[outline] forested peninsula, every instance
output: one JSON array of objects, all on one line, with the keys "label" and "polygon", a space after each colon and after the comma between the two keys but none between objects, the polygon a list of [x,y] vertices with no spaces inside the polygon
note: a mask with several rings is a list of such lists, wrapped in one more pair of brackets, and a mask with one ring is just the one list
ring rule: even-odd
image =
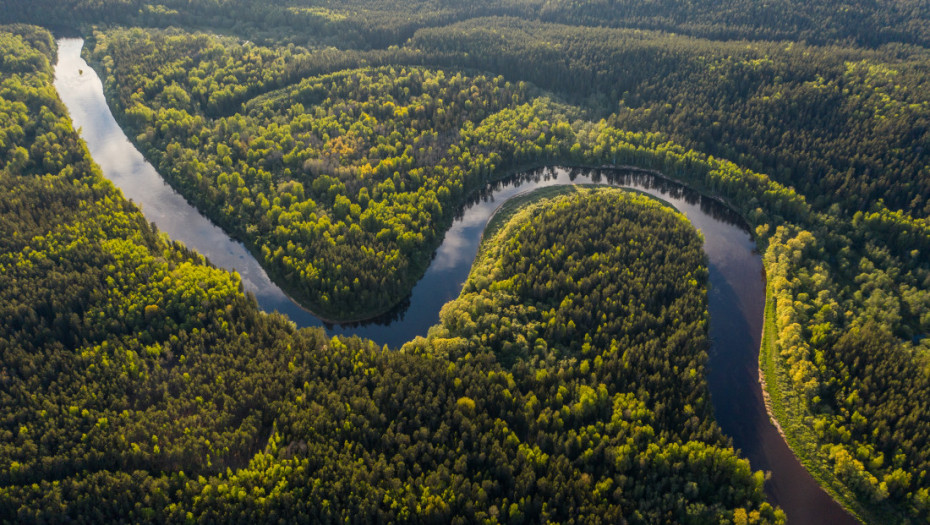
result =
[{"label": "forested peninsula", "polygon": [[81,33],[117,118],[137,146],[190,202],[247,246],[278,283],[314,311],[329,319],[360,319],[388,310],[416,284],[457,211],[473,192],[520,169],[559,163],[577,166],[625,165],[658,171],[729,204],[751,228],[766,267],[767,305],[761,362],[774,413],[794,451],[818,481],[863,523],[925,523],[930,515],[930,114],[930,14],[920,2],[731,2],[725,9],[708,2],[417,2],[69,1],[4,4],[0,62],[0,229],[0,517],[9,521],[245,519],[476,521],[780,522],[784,515],[763,500],[763,476],[737,455],[712,419],[704,378],[706,273],[694,229],[662,205],[606,189],[533,198],[489,233],[460,297],[445,307],[430,334],[397,350],[293,327],[283,316],[261,313],[233,275],[159,234],[98,172],[51,85],[56,43],[48,29]]},{"label": "forested peninsula", "polygon": [[[737,456],[711,421],[702,377],[705,319],[700,240],[687,222],[650,201],[606,193],[591,199],[564,199],[548,215],[531,222],[548,230],[540,239],[527,232],[512,238],[511,249],[572,246],[579,263],[601,265],[604,283],[629,272],[612,259],[624,256],[639,269],[628,278],[643,283],[653,277],[669,283],[638,297],[650,304],[637,318],[681,345],[673,351],[687,384],[666,373],[669,364],[645,332],[636,343],[607,342],[623,314],[610,306],[628,292],[616,284],[601,302],[563,310],[546,325],[555,337],[514,326],[535,350],[500,359],[493,348],[450,337],[412,344],[399,351],[378,348],[357,339],[328,339],[318,330],[295,331],[283,317],[259,313],[253,300],[243,296],[236,276],[210,267],[201,258],[159,236],[95,169],[49,86],[52,39],[45,31],[22,27],[4,29],[2,45],[24,59],[3,66],[10,75],[3,94],[7,117],[18,119],[3,131],[19,151],[30,145],[14,172],[3,171],[3,412],[4,443],[0,515],[20,521],[246,519],[489,521],[591,520],[625,517],[632,521],[779,520],[779,514],[763,499],[763,477]],[[530,310],[563,300],[563,289],[512,297]],[[562,223],[584,221],[593,229],[606,219],[614,225],[606,236],[594,240],[586,229],[569,234]],[[671,307],[679,311],[678,323],[668,325],[655,317]],[[584,267],[568,266],[558,274],[587,279]],[[493,323],[479,330],[485,338],[501,335]],[[641,366],[658,367],[642,380]],[[614,246],[636,241],[639,251]],[[488,313],[506,307],[492,304],[481,309]],[[582,351],[570,333],[586,341]],[[665,287],[682,287],[679,298]]]}]

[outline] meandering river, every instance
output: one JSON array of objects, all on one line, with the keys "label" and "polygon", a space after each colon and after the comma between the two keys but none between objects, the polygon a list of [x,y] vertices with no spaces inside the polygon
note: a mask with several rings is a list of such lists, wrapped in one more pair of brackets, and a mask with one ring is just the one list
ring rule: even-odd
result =
[{"label": "meandering river", "polygon": [[81,57],[82,39],[60,38],[55,86],[102,173],[142,209],[144,215],[172,238],[205,255],[216,266],[239,272],[246,290],[254,294],[262,310],[283,312],[299,326],[324,326],[330,334],[356,335],[395,347],[425,332],[438,321],[440,306],[457,297],[473,263],[484,227],[495,210],[512,196],[541,187],[564,184],[606,184],[635,189],[660,198],[683,212],[703,234],[709,267],[710,356],[708,366],[708,382],[717,421],[755,468],[772,472],[766,488],[770,501],[784,508],[791,524],[858,523],[824,492],[794,456],[767,416],[758,375],[758,356],[762,328],[765,287],[762,262],[748,231],[738,216],[718,202],[661,177],[640,171],[616,169],[586,170],[554,167],[525,173],[491,185],[464,207],[446,234],[427,271],[404,302],[392,312],[373,322],[329,326],[294,302],[275,285],[245,247],[209,221],[166,183],[123,133],[107,105],[100,79]]}]

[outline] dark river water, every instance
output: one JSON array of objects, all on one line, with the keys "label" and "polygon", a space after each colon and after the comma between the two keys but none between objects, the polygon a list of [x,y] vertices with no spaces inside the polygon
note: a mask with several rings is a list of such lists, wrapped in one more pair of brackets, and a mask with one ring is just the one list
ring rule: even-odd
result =
[{"label": "dark river water", "polygon": [[821,489],[800,464],[768,418],[758,378],[758,356],[763,319],[765,286],[761,259],[750,236],[739,217],[723,205],[667,179],[635,170],[548,168],[524,173],[491,185],[464,207],[444,238],[429,267],[408,298],[393,311],[372,322],[329,326],[295,303],[274,284],[246,248],[209,221],[172,189],[128,140],[107,106],[100,79],[80,56],[83,40],[64,38],[60,41],[55,85],[96,162],[105,174],[164,233],[205,255],[216,266],[239,272],[246,290],[253,293],[262,309],[284,313],[299,326],[324,326],[330,334],[358,335],[396,348],[436,324],[441,305],[457,297],[474,261],[482,233],[492,213],[511,197],[541,187],[565,184],[608,184],[639,190],[664,200],[683,213],[703,233],[709,268],[709,302],[711,347],[708,368],[708,382],[717,421],[755,468],[772,472],[766,488],[770,500],[784,509],[791,524],[857,523]]}]

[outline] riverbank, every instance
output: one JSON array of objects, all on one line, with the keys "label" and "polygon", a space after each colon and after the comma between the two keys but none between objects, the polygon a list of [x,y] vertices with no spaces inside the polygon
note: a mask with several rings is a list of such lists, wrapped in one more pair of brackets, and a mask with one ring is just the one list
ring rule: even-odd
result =
[{"label": "riverbank", "polygon": [[[814,516],[825,506],[835,505],[829,497],[811,503],[810,494],[822,493],[816,483],[805,481],[806,474],[768,420],[758,382],[758,353],[765,292],[762,277],[762,262],[745,224],[735,212],[724,207],[719,196],[706,197],[671,179],[656,176],[653,170],[578,169],[552,168],[517,173],[512,169],[499,171],[501,177],[474,190],[461,211],[449,214],[450,223],[424,274],[411,290],[409,307],[382,325],[326,326],[329,335],[357,335],[395,348],[430,329],[438,320],[438,312],[446,302],[457,297],[475,259],[482,232],[498,205],[527,190],[567,184],[607,184],[635,189],[671,203],[703,232],[710,276],[709,312],[712,343],[708,381],[716,416],[722,428],[755,466],[773,472],[769,495],[772,501],[785,509],[790,518]],[[245,289],[255,294],[263,310],[284,312],[299,326],[320,326],[324,323],[291,300],[267,276],[250,252],[208,221],[172,190],[132,145],[113,118],[101,86],[81,85],[79,90],[70,85],[65,102],[105,175],[141,206],[147,218],[173,237],[186,234],[185,245],[207,255],[215,265],[240,271]],[[86,69],[80,82],[88,83],[97,76]],[[181,203],[190,215],[180,215]],[[75,76],[77,67],[86,67],[74,60]],[[144,178],[139,171],[148,169]],[[205,224],[202,230],[193,224]]]},{"label": "riverbank", "polygon": [[790,389],[783,386],[791,380],[776,351],[776,307],[771,285],[767,285],[766,290],[764,323],[759,358],[759,380],[765,396],[766,409],[772,423],[791,449],[797,459],[826,492],[853,517],[863,523],[893,523],[900,517],[877,513],[861,505],[858,499],[839,481],[834,473],[826,468],[826,462],[817,457],[820,453],[813,427],[806,419],[810,419],[798,395]]}]

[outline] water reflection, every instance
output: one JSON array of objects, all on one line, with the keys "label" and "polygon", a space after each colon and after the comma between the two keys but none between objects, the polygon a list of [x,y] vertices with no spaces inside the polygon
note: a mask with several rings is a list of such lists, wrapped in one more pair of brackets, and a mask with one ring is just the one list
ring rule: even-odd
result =
[{"label": "water reflection", "polygon": [[753,244],[745,227],[737,215],[717,201],[657,174],[643,170],[618,168],[586,168],[547,167],[528,171],[488,184],[473,195],[456,217],[425,274],[415,286],[406,300],[387,315],[372,322],[326,325],[332,333],[355,334],[396,347],[418,335],[425,335],[429,328],[438,322],[438,312],[445,303],[457,297],[474,261],[483,231],[489,219],[502,204],[514,196],[543,187],[570,184],[582,185],[601,184],[633,189],[658,197],[684,213],[704,235],[710,262],[717,265],[745,264],[744,257],[756,270],[755,280],[760,281],[761,263],[752,253]]},{"label": "water reflection", "polygon": [[437,322],[441,305],[457,297],[472,265],[485,224],[497,208],[513,196],[539,188],[563,184],[606,184],[634,189],[663,199],[687,216],[703,234],[708,261],[710,293],[709,300],[711,348],[708,366],[708,381],[715,413],[725,433],[732,437],[735,446],[743,450],[755,468],[770,468],[773,480],[765,486],[772,501],[785,509],[791,523],[855,523],[817,484],[794,457],[765,414],[758,379],[758,354],[764,296],[761,260],[748,232],[737,215],[718,202],[654,173],[635,169],[588,169],[552,167],[532,170],[483,187],[456,217],[427,271],[405,300],[387,314],[363,323],[327,324],[294,302],[276,286],[242,244],[233,240],[174,192],[126,138],[107,106],[99,77],[80,57],[81,39],[60,39],[55,85],[103,174],[141,207],[144,215],[168,235],[207,256],[214,265],[239,272],[246,291],[254,295],[263,311],[280,311],[299,326],[324,326],[330,334],[357,335],[395,347],[421,334]]}]

